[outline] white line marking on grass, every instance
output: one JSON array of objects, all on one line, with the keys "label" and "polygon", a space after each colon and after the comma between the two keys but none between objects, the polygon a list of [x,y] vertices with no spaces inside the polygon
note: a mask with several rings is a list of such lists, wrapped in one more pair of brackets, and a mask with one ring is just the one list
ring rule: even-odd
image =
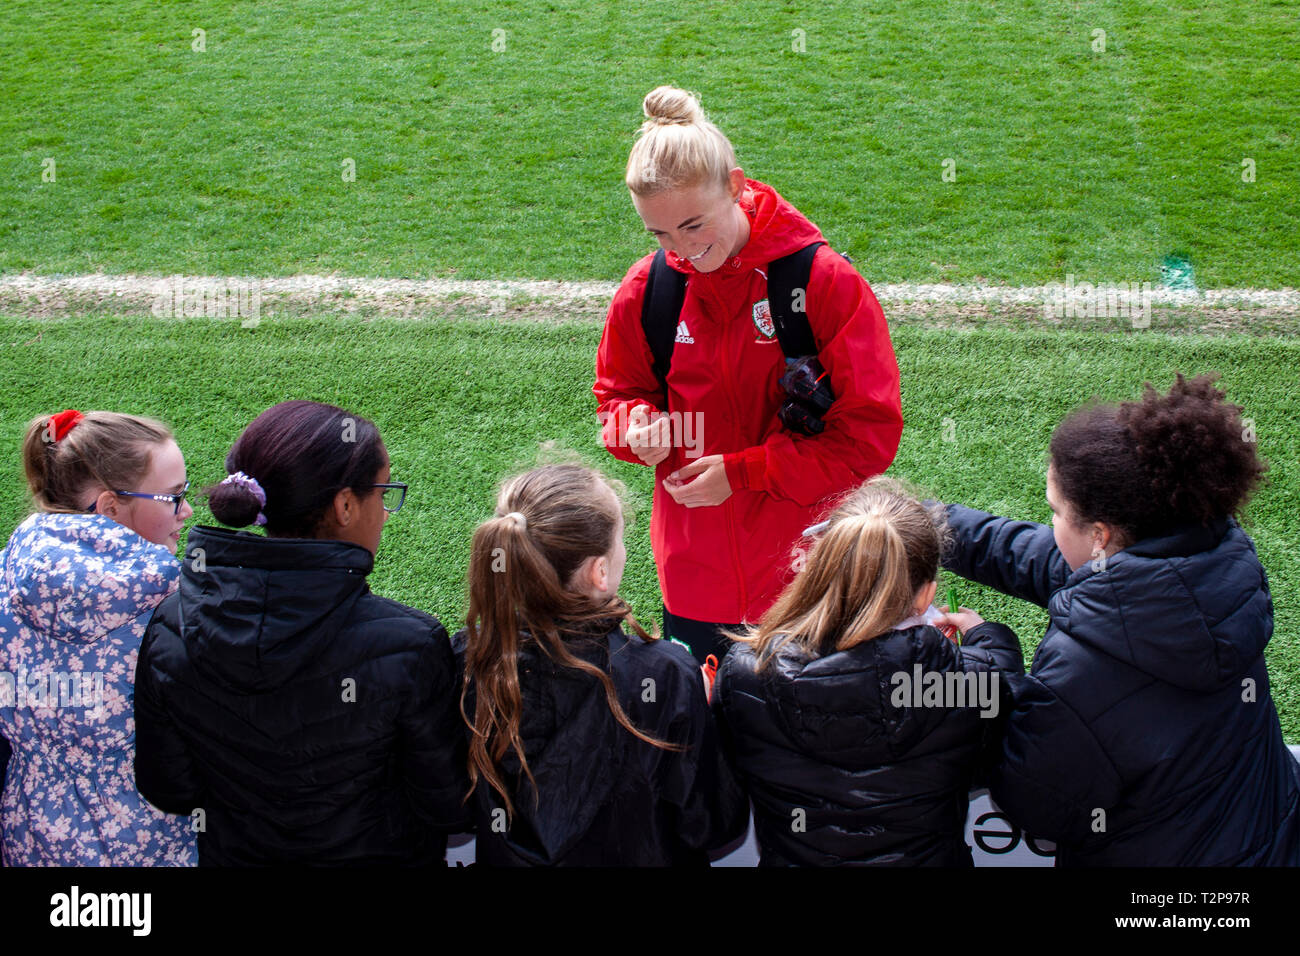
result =
[{"label": "white line marking on grass", "polygon": [[[465,304],[498,312],[520,301],[561,310],[574,309],[586,312],[606,308],[619,284],[606,281],[408,279],[303,275],[288,277],[260,277],[252,276],[48,275],[21,273],[0,276],[0,304],[30,305],[44,312],[71,311],[89,305],[120,307],[126,312],[150,307],[167,291],[252,285],[263,297],[263,309],[277,302],[298,307],[341,308],[349,312],[360,306],[373,306],[384,312],[410,313],[413,308],[442,304]],[[1041,307],[1061,290],[1057,285],[1012,287],[987,285],[882,283],[871,286],[882,305],[916,304],[982,306],[981,312],[1024,311],[1026,307]],[[1300,289],[1215,289],[1199,291],[1172,290],[1153,285],[1149,292],[1152,304],[1169,307],[1265,309],[1284,314],[1300,314]]]},{"label": "white line marking on grass", "polygon": [[287,277],[173,275],[161,276],[96,274],[68,276],[23,273],[0,276],[0,293],[23,297],[50,298],[61,296],[104,299],[118,297],[130,300],[153,299],[171,289],[204,289],[253,284],[265,296],[296,298],[345,298],[435,300],[453,301],[464,298],[483,300],[537,299],[562,304],[585,300],[609,302],[618,283],[539,280],[507,280],[393,279],[306,275]]},{"label": "white line marking on grass", "polygon": [[[1018,287],[941,284],[884,283],[871,286],[880,302],[986,303],[1004,305],[1040,305],[1060,293],[1060,287],[1055,285]],[[1279,290],[1231,289],[1217,289],[1198,291],[1175,290],[1153,286],[1150,291],[1151,301],[1156,304],[1179,306],[1246,306],[1288,309],[1300,309],[1300,290],[1287,288]]]}]

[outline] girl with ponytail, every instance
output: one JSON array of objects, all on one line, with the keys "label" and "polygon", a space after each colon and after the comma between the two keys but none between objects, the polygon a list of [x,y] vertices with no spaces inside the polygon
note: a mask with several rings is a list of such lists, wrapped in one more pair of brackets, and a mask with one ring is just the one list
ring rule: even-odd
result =
[{"label": "girl with ponytail", "polygon": [[626,556],[621,505],[613,489],[594,471],[574,465],[550,465],[510,479],[500,489],[495,516],[478,527],[472,543],[467,628],[454,638],[465,659],[461,711],[469,731],[469,772],[478,823],[477,861],[490,865],[708,865],[708,853],[743,834],[748,810],[719,750],[698,665],[682,647],[653,639],[636,623],[618,592]]},{"label": "girl with ponytail", "polygon": [[1273,630],[1273,603],[1253,542],[1237,521],[1265,472],[1252,432],[1209,374],[1187,380],[1180,374],[1166,395],[1147,385],[1140,401],[1087,405],[1064,419],[1052,437],[1045,496],[1053,514],[1051,526],[1005,518],[953,504],[947,510],[955,545],[944,565],[967,577],[1045,607],[1051,617],[1029,675],[1011,681],[1014,705],[990,782],[992,796],[1016,824],[1057,844],[1058,866],[1207,866],[1300,864],[1300,767],[1285,746],[1263,655]]},{"label": "girl with ponytail", "polygon": [[[1024,672],[1017,637],[1005,625],[975,621],[965,608],[941,613],[932,607],[943,539],[940,520],[893,480],[878,476],[849,494],[831,514],[808,553],[796,561],[803,569],[756,626],[740,633],[717,675],[714,708],[743,782],[752,797],[762,865],[972,865],[971,853],[963,838],[970,788],[986,741],[995,739],[1005,675]],[[960,646],[944,636],[935,624],[962,628]]]},{"label": "girl with ponytail", "polygon": [[183,524],[191,515],[184,457],[166,425],[152,419],[112,412],[67,410],[30,421],[23,445],[24,469],[35,512],[16,529],[0,556],[0,731],[14,750],[3,780],[3,854],[6,865],[103,866],[194,865],[196,842],[187,822],[166,815],[145,801],[137,790],[133,766],[137,738],[131,718],[139,648],[152,612],[177,586],[179,567],[175,554]]}]

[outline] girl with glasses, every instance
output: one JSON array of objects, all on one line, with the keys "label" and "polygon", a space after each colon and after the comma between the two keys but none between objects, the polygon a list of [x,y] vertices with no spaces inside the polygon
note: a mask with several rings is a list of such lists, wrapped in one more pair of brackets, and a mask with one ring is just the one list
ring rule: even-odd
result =
[{"label": "girl with glasses", "polygon": [[135,706],[138,737],[136,768],[141,792],[159,808],[203,822],[197,840],[200,863],[216,865],[317,864],[440,864],[445,856],[446,832],[459,828],[468,784],[464,738],[457,715],[453,656],[447,633],[434,617],[370,592],[367,583],[386,519],[403,504],[405,485],[392,481],[389,457],[376,425],[339,407],[294,400],[267,409],[247,427],[226,457],[227,478],[208,492],[216,520],[232,527],[264,526],[266,535],[201,526],[189,533],[178,594],[163,603],[149,627],[141,653]]},{"label": "girl with glasses", "polygon": [[15,530],[0,558],[0,732],[14,750],[4,778],[2,811],[4,859],[7,865],[107,866],[192,865],[196,862],[195,840],[187,821],[168,816],[146,803],[137,790],[133,770],[135,737],[131,724],[131,701],[138,651],[150,614],[177,586],[179,567],[175,555],[181,528],[193,511],[183,499],[187,487],[185,461],[167,426],[151,419],[104,411],[81,412],[71,409],[30,422],[23,445],[24,469],[36,511]]}]

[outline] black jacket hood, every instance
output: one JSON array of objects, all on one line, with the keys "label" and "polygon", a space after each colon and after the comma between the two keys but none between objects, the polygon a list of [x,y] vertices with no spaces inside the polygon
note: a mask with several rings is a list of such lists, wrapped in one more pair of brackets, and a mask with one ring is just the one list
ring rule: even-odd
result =
[{"label": "black jacket hood", "polygon": [[[668,751],[644,743],[621,726],[612,712],[600,679],[554,660],[535,641],[525,640],[519,652],[519,678],[522,694],[521,740],[536,787],[527,778],[514,751],[508,751],[498,766],[514,810],[507,822],[503,799],[480,778],[477,786],[478,862],[489,865],[637,866],[708,865],[707,851],[742,835],[748,806],[720,751],[697,661],[684,648],[664,641],[646,641],[623,634],[618,618],[568,626],[562,633],[567,651],[608,673],[625,716],[643,733],[678,746]],[[475,686],[470,680],[465,712],[473,714]],[[452,641],[462,653],[467,636],[463,630]]]},{"label": "black jacket hood", "polygon": [[1171,685],[1205,693],[1235,682],[1260,658],[1273,632],[1273,611],[1270,593],[1251,540],[1235,523],[1225,519],[1208,526],[1186,526],[1159,537],[1146,539],[1111,557],[1104,566],[1094,569],[1091,562],[1078,568],[1047,605],[1054,625],[1074,638]]},{"label": "black jacket hood", "polygon": [[885,762],[909,749],[944,719],[944,713],[931,708],[892,708],[885,690],[893,673],[911,674],[916,663],[929,671],[943,671],[952,665],[942,653],[944,641],[930,625],[919,625],[890,633],[847,650],[817,657],[790,644],[777,653],[770,665],[756,674],[774,720],[803,751],[840,765],[856,765],[866,762]]},{"label": "black jacket hood", "polygon": [[[534,641],[526,640],[519,652],[519,676],[522,698],[522,713],[519,731],[535,789],[512,748],[502,759],[500,773],[511,795],[513,814],[506,840],[515,854],[532,865],[550,865],[563,859],[591,829],[597,815],[608,802],[626,756],[621,731],[610,710],[602,684],[595,677],[555,661]],[[574,655],[608,672],[610,667],[609,631],[618,627],[617,619],[587,624],[564,632],[566,648]],[[473,714],[474,690],[472,686],[466,704],[467,713]],[[499,793],[491,793],[492,804],[499,805]]]},{"label": "black jacket hood", "polygon": [[198,525],[189,532],[179,588],[181,634],[197,672],[225,688],[245,693],[270,691],[290,681],[314,656],[315,649],[333,640],[359,598],[368,592],[366,577],[373,568],[373,556],[365,548],[343,541],[308,539],[278,539]]}]

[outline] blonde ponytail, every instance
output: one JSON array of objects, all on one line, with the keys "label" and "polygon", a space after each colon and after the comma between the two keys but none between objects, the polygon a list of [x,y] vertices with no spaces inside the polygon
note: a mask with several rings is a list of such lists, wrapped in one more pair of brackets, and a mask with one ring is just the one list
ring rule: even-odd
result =
[{"label": "blonde ponytail", "polygon": [[754,647],[760,668],[766,666],[782,647],[792,643],[813,657],[848,649],[883,634],[908,616],[917,591],[936,578],[944,537],[942,512],[928,510],[896,480],[877,476],[846,496],[828,519],[828,526],[806,557],[806,565],[756,627],[731,636]]},{"label": "blonde ponytail", "polygon": [[149,472],[154,450],[174,438],[168,427],[154,419],[106,411],[89,411],[59,441],[54,441],[50,415],[29,421],[23,444],[24,472],[33,502],[40,511],[52,513],[83,513],[86,509],[85,496],[95,491],[110,490],[129,490]]}]

